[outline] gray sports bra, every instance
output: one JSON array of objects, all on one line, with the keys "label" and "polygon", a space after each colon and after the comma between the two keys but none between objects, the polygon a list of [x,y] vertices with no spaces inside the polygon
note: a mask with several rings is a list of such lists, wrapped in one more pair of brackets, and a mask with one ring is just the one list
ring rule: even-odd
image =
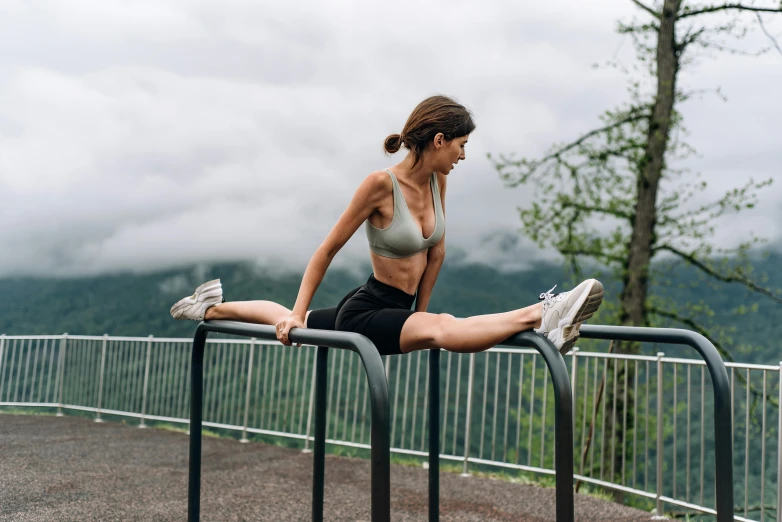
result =
[{"label": "gray sports bra", "polygon": [[435,226],[430,238],[424,238],[419,227],[410,212],[395,176],[390,170],[386,169],[392,181],[393,187],[394,209],[392,221],[388,227],[381,229],[374,226],[367,219],[365,229],[371,251],[381,256],[392,258],[401,258],[410,257],[435,245],[442,239],[445,229],[445,223],[436,172],[431,174],[430,183],[434,206],[435,216]]}]

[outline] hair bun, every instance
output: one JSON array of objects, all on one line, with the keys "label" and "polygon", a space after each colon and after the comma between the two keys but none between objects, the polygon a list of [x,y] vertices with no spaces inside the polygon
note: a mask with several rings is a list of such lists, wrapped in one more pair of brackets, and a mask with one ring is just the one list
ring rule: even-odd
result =
[{"label": "hair bun", "polygon": [[403,140],[401,134],[390,134],[385,140],[384,145],[384,149],[386,153],[391,154],[398,152],[403,144]]}]

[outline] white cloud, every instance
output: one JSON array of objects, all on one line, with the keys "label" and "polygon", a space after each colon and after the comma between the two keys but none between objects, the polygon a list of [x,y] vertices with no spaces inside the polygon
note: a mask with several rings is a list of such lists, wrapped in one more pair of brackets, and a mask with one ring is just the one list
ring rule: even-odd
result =
[{"label": "white cloud", "polygon": [[[614,32],[616,18],[634,13],[631,2],[584,3],[566,0],[541,3],[417,2],[276,2],[199,0],[0,2],[0,45],[14,50],[0,59],[0,274],[80,274],[124,270],[145,270],[199,261],[254,259],[301,269],[338,217],[362,177],[399,159],[381,154],[384,136],[400,130],[414,104],[436,91],[453,95],[474,111],[478,127],[468,146],[468,160],[453,173],[448,191],[448,244],[467,253],[470,260],[491,258],[504,265],[542,256],[522,240],[510,250],[502,238],[520,226],[515,206],[533,197],[529,189],[506,190],[486,159],[485,152],[539,154],[553,142],[571,139],[595,124],[599,113],[625,97],[625,78],[615,71],[590,66],[628,48]],[[690,163],[712,179],[715,192],[750,177],[776,176],[779,166],[777,123],[782,115],[775,93],[782,75],[779,55],[760,58],[732,57],[706,62],[683,80],[696,87],[724,86],[729,104],[708,97],[685,108],[694,142],[704,157]],[[770,190],[751,218],[771,223],[779,217],[779,187]],[[343,264],[368,259],[361,229],[336,260]],[[721,240],[730,242],[753,225],[737,219]]]}]

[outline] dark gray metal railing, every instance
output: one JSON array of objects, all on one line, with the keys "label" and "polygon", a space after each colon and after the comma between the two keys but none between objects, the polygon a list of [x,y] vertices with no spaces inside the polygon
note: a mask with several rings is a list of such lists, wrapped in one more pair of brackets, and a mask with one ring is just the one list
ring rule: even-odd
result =
[{"label": "dark gray metal railing", "polygon": [[[561,522],[574,522],[574,455],[572,409],[572,395],[569,375],[563,358],[555,346],[542,335],[527,331],[515,335],[498,345],[535,348],[542,355],[548,367],[554,388],[555,404],[555,437],[556,521]],[[439,371],[440,352],[432,349],[429,360],[430,381],[429,444],[429,521],[434,522],[439,521],[439,455],[437,450],[440,446]],[[466,432],[466,446],[469,452],[469,431]],[[469,418],[467,424],[469,430]]]},{"label": "dark gray metal railing", "polygon": [[[716,509],[718,522],[734,521],[733,460],[731,391],[726,367],[716,348],[703,336],[694,332],[681,329],[583,325],[580,330],[582,338],[688,345],[696,349],[705,361],[711,376],[714,394],[715,464]],[[657,516],[662,515],[662,500],[658,490],[662,486],[661,469],[658,469],[658,487]],[[662,438],[658,436],[658,451],[662,452]],[[663,393],[661,388],[658,393]]]},{"label": "dark gray metal railing", "polygon": [[[368,382],[371,405],[371,516],[373,522],[390,521],[390,452],[388,391],[384,367],[377,350],[370,340],[359,334],[301,328],[291,331],[289,337],[292,343],[317,345],[315,433],[312,520],[318,522],[323,520],[324,473],[325,465],[326,397],[328,347],[350,350],[358,354],[364,366]],[[203,405],[203,360],[207,334],[211,332],[270,340],[276,340],[276,332],[273,326],[226,321],[212,321],[199,323],[194,336],[191,371],[191,397],[188,501],[188,522],[200,521],[201,444]]]}]

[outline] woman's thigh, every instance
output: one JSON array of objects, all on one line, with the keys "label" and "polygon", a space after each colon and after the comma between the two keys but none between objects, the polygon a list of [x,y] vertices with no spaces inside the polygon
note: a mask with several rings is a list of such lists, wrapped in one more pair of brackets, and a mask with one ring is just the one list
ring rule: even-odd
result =
[{"label": "woman's thigh", "polygon": [[455,317],[449,314],[436,314],[425,312],[415,312],[405,322],[401,330],[400,341],[400,348],[402,353],[407,353],[418,350],[435,349],[441,349],[443,330]]}]

